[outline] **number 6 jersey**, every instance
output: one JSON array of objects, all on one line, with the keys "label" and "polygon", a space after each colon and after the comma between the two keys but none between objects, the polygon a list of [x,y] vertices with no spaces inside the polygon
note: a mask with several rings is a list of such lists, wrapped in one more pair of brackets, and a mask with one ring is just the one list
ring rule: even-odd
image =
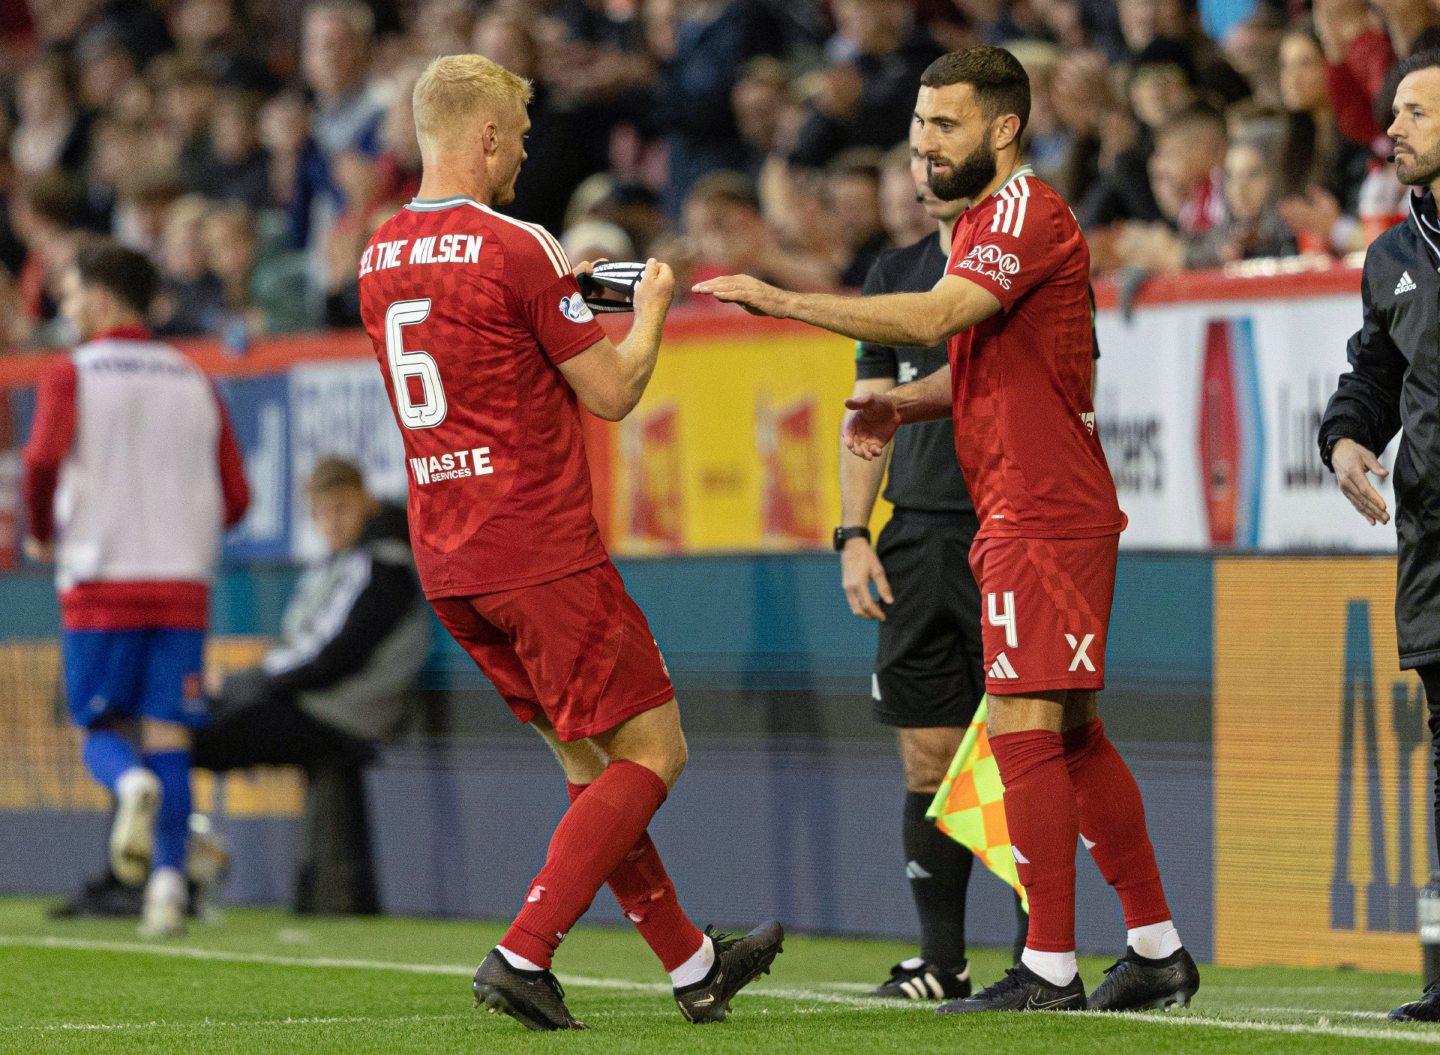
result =
[{"label": "number 6 jersey", "polygon": [[403,438],[409,467],[409,523],[417,565],[427,597],[466,596],[543,583],[600,563],[606,557],[592,512],[592,494],[577,398],[556,367],[606,336],[584,302],[561,246],[545,229],[506,217],[467,197],[413,201],[378,229],[363,253],[359,269],[360,307]]}]

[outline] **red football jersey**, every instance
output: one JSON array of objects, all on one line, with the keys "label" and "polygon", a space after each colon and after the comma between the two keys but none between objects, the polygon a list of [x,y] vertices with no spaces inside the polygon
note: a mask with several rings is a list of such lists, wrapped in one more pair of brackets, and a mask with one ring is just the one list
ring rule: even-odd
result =
[{"label": "red football jersey", "polygon": [[955,223],[947,272],[977,283],[998,298],[1002,311],[949,339],[957,456],[980,518],[979,536],[1077,538],[1119,533],[1126,525],[1098,435],[1090,390],[1093,360],[1088,248],[1073,216],[1060,196],[1023,166],[998,191],[964,211]]},{"label": "red football jersey", "polygon": [[602,562],[606,556],[592,512],[592,495],[577,398],[556,367],[606,336],[585,304],[559,243],[543,228],[508,218],[465,197],[435,201],[415,200],[380,227],[363,253],[359,271],[361,310],[404,441],[409,464],[409,522],[418,569],[427,597],[465,596],[542,583]]}]

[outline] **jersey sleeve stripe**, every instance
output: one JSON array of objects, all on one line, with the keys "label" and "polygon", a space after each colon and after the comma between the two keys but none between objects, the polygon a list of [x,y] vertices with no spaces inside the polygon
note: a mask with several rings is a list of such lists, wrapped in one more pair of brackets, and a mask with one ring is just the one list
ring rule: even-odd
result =
[{"label": "jersey sleeve stripe", "polygon": [[537,241],[556,270],[558,276],[563,276],[570,273],[570,268],[565,264],[563,254],[559,249],[558,243],[553,244],[553,238],[542,229],[504,215],[484,206],[477,206],[488,215],[526,231]]},{"label": "jersey sleeve stripe", "polygon": [[1017,213],[1012,232],[1014,236],[1019,237],[1023,228],[1030,189],[1027,179],[1022,176],[1016,181],[1018,185],[1018,194],[1016,200]]}]

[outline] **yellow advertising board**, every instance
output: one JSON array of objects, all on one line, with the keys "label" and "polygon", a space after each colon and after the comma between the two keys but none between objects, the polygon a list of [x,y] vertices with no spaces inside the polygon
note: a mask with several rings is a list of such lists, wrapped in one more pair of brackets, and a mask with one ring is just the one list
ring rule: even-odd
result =
[{"label": "yellow advertising board", "polygon": [[1426,880],[1432,853],[1429,765],[1424,696],[1416,675],[1398,669],[1394,616],[1394,559],[1379,558],[1221,559],[1215,563],[1214,652],[1215,962],[1236,966],[1265,964],[1417,971],[1416,891]]},{"label": "yellow advertising board", "polygon": [[[765,327],[715,326],[712,334],[692,325],[665,347],[643,401],[625,421],[609,429],[609,480],[596,480],[612,497],[607,536],[613,551],[623,555],[666,553],[812,549],[826,546],[840,516],[838,474],[839,424],[854,383],[854,342],[810,328],[772,324]],[[875,528],[889,516],[888,508],[876,509]]]}]

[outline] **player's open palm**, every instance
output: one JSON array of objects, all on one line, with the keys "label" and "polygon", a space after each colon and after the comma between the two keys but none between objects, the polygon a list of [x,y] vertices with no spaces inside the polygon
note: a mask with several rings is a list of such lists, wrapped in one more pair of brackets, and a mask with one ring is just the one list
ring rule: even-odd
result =
[{"label": "player's open palm", "polygon": [[1331,461],[1340,490],[1361,515],[1371,524],[1388,523],[1390,518],[1384,499],[1371,484],[1367,474],[1373,473],[1378,477],[1388,477],[1388,471],[1373,452],[1353,440],[1341,439],[1335,445],[1331,453]]},{"label": "player's open palm", "polygon": [[901,423],[900,411],[887,393],[870,392],[859,394],[845,401],[847,412],[842,421],[842,439],[851,453],[870,461],[882,455],[885,447],[893,438]]},{"label": "player's open palm", "polygon": [[748,275],[726,275],[700,282],[693,287],[692,292],[710,295],[721,302],[736,303],[752,314],[780,318],[788,318],[789,293]]},{"label": "player's open palm", "polygon": [[644,314],[658,313],[663,316],[668,310],[674,293],[675,277],[669,265],[651,258],[647,262],[645,271],[634,292],[633,303],[636,312]]},{"label": "player's open palm", "polygon": [[862,537],[849,539],[841,552],[842,583],[852,614],[866,619],[884,621],[886,617],[879,601],[893,605],[894,597],[882,564],[870,543]]}]

